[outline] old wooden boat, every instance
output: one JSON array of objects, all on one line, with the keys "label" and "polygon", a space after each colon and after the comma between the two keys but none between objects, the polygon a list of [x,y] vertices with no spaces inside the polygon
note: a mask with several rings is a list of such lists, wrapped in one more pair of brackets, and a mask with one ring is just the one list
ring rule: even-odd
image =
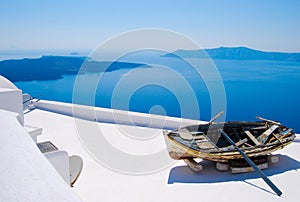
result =
[{"label": "old wooden boat", "polygon": [[223,131],[233,140],[236,146],[240,149],[257,164],[260,164],[267,160],[267,156],[275,151],[283,148],[292,142],[296,136],[293,130],[282,125],[278,122],[265,119],[258,117],[261,121],[239,121],[219,123],[214,123],[211,121],[206,124],[198,125],[191,125],[169,132],[165,131],[164,133],[170,157],[177,160],[184,159],[188,166],[196,171],[203,169],[192,159],[196,158],[223,163],[235,164],[238,166],[247,165],[247,163],[243,161],[243,157],[241,154],[220,132]]}]

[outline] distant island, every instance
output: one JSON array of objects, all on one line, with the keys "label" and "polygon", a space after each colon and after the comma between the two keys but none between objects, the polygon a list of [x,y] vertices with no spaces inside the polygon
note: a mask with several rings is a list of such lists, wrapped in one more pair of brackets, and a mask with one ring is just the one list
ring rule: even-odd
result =
[{"label": "distant island", "polygon": [[300,53],[295,53],[273,52],[266,52],[252,49],[245,47],[221,47],[219,48],[206,49],[194,50],[185,50],[179,49],[172,53],[169,53],[162,56],[166,57],[170,57],[201,58],[207,58],[208,56],[213,59],[223,59],[246,60],[278,60],[291,61],[300,62]]},{"label": "distant island", "polygon": [[[0,61],[0,75],[5,77],[14,82],[19,81],[46,80],[53,80],[62,78],[65,75],[76,75],[85,61],[87,69],[81,69],[81,73],[90,72],[107,72],[122,69],[128,69],[140,67],[150,67],[144,64],[125,62],[96,61],[86,57],[78,56],[76,51],[69,56],[43,56],[39,58],[31,58],[7,60]],[[285,61],[300,62],[300,53],[269,52],[266,52],[252,49],[245,47],[220,47],[220,48],[192,50],[184,50],[180,49],[162,56],[165,57],[201,58],[224,59],[235,60],[276,60]]]},{"label": "distant island", "polygon": [[76,52],[71,52],[70,55],[73,56],[77,56],[81,54],[77,52]]},{"label": "distant island", "polygon": [[89,58],[85,57],[59,56],[41,56],[43,57],[32,59],[34,58],[28,59],[6,60],[0,61],[0,75],[4,76],[13,82],[20,81],[45,80],[52,80],[59,79],[63,77],[63,75],[76,75],[80,69],[82,64],[85,63],[84,67],[88,67],[85,69],[81,69],[81,73],[84,72],[105,72],[114,71],[120,69],[127,69],[141,67],[149,67],[144,64],[121,62],[103,62],[95,61]]}]

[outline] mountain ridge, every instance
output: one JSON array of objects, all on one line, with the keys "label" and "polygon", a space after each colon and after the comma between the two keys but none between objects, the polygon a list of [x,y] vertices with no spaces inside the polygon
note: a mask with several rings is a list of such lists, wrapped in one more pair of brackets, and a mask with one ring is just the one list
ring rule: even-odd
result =
[{"label": "mountain ridge", "polygon": [[171,53],[169,53],[162,56],[167,57],[174,57],[197,58],[207,58],[209,57],[213,59],[225,59],[248,60],[284,60],[289,61],[300,62],[300,53],[273,52],[269,52],[257,50],[242,46],[238,46],[240,47],[223,47],[207,49],[189,50],[187,50],[179,49]]}]

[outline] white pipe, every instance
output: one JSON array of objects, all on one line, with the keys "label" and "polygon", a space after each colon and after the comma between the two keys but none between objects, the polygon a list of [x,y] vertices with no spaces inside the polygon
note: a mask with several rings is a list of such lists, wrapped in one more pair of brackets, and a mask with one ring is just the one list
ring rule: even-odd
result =
[{"label": "white pipe", "polygon": [[149,114],[127,111],[96,107],[90,106],[79,105],[75,104],[51,101],[43,100],[38,101],[34,103],[35,108],[48,111],[75,117],[76,118],[93,121],[111,123],[120,124],[124,125],[141,126],[152,128],[166,129],[170,129],[172,130],[188,125],[200,124],[207,123],[202,121],[165,116]]}]

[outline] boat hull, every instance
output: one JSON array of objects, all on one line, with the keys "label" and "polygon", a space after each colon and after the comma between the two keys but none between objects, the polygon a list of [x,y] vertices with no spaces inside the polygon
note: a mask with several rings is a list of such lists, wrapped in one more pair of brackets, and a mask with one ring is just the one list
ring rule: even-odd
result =
[{"label": "boat hull", "polygon": [[[230,160],[239,159],[243,158],[241,154],[235,149],[233,147],[227,146],[226,149],[215,146],[217,148],[204,149],[200,147],[192,146],[194,145],[193,141],[195,141],[194,139],[189,141],[185,140],[174,135],[174,131],[170,132],[165,131],[164,133],[165,139],[170,157],[176,160],[184,159],[199,158],[206,160],[214,161],[219,162],[227,162]],[[287,134],[281,136],[278,140],[272,137],[271,136],[265,144],[256,145],[252,142],[253,145],[244,146],[240,147],[248,157],[252,157],[265,156],[270,154],[275,151],[279,150],[290,144],[295,139],[295,135],[290,129],[289,133],[284,126],[280,126],[280,131],[287,131]],[[259,126],[264,125],[263,123],[259,123]],[[228,123],[224,123],[227,127],[228,127]],[[175,132],[180,133],[177,129]],[[239,124],[245,124],[243,122]],[[193,128],[197,128],[194,125]],[[192,133],[196,131],[190,131]],[[268,127],[271,128],[272,126]],[[238,135],[242,136],[241,134]],[[257,125],[254,126],[257,127]]]},{"label": "boat hull", "polygon": [[[223,152],[218,153],[197,151],[188,147],[177,142],[172,139],[168,138],[168,150],[170,157],[176,160],[191,158],[200,158],[206,160],[214,161],[219,162],[228,162],[228,160],[237,159],[241,159],[243,158],[241,154],[237,151]],[[271,154],[271,153],[281,149],[286,146],[292,143],[292,141],[289,141],[285,143],[284,144],[270,147],[267,147],[263,149],[246,150],[245,153],[250,157],[254,157],[267,155]]]}]

